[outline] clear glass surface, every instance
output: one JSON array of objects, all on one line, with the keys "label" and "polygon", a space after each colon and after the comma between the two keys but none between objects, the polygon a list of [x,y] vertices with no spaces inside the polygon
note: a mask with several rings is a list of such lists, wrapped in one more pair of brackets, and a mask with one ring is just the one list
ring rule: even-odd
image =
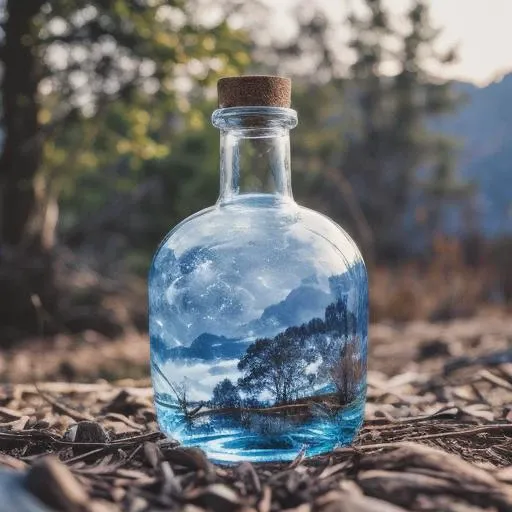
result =
[{"label": "clear glass surface", "polygon": [[[293,460],[302,449],[307,456],[323,453],[350,443],[363,422],[366,381],[368,298],[366,270],[357,247],[340,227],[325,216],[297,205],[291,196],[288,129],[294,125],[294,112],[286,109],[263,109],[261,117],[253,108],[216,110],[213,123],[221,128],[221,195],[217,204],[185,220],[169,233],[156,253],[149,275],[151,366],[157,413],[161,429],[184,445],[201,447],[212,460],[229,463],[245,460],[256,462]],[[254,191],[255,182],[263,189]]]}]

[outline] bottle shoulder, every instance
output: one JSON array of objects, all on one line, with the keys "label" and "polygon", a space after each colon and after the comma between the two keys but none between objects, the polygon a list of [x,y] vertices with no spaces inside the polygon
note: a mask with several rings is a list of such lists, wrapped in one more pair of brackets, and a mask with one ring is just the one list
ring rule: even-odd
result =
[{"label": "bottle shoulder", "polygon": [[362,255],[356,243],[344,228],[335,221],[326,215],[310,208],[304,206],[298,205],[305,226],[319,236],[330,240],[337,245],[339,249],[353,260],[365,264]]},{"label": "bottle shoulder", "polygon": [[181,221],[168,232],[161,241],[157,248],[155,252],[155,257],[159,252],[160,250],[170,243],[171,240],[175,237],[177,233],[188,229],[197,223],[198,219],[202,218],[207,219],[209,214],[215,210],[216,206],[215,205],[203,209],[199,211],[192,214]]},{"label": "bottle shoulder", "polygon": [[235,251],[244,246],[254,247],[254,251],[273,244],[291,251],[308,247],[311,253],[319,255],[327,251],[337,253],[347,266],[357,263],[363,263],[361,254],[353,240],[342,227],[325,215],[291,201],[277,205],[270,206],[262,202],[251,201],[223,205],[219,204],[200,211],[182,221],[165,236],[155,255],[155,260],[160,253],[171,250],[176,254],[184,253],[194,248],[203,247],[214,247],[231,248]]}]

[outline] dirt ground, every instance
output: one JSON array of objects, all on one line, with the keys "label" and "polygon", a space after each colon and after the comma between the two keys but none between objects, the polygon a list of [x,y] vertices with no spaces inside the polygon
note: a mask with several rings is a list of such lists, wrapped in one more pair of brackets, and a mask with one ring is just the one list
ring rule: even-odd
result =
[{"label": "dirt ground", "polygon": [[366,423],[354,445],[307,461],[300,456],[291,464],[214,466],[198,450],[181,448],[158,433],[147,375],[148,341],[136,332],[119,341],[106,341],[90,333],[80,338],[60,337],[53,340],[39,340],[3,354],[0,367],[5,384],[0,387],[0,465],[27,474],[25,488],[55,510],[106,511],[182,510],[186,512],[218,511],[263,512],[283,511],[308,512],[363,511],[512,512],[512,318],[496,312],[484,312],[473,318],[440,323],[377,324],[371,327]]}]

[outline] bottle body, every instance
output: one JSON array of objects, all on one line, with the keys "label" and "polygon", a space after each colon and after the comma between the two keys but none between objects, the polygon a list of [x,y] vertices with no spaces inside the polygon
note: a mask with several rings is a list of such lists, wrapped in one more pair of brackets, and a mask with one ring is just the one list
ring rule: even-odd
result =
[{"label": "bottle body", "polygon": [[155,254],[149,277],[151,367],[158,421],[162,431],[188,446],[199,446],[212,459],[220,462],[293,460],[303,448],[308,456],[323,453],[351,442],[363,422],[366,374],[368,310],[368,289],[366,271],[359,251],[344,231],[326,217],[298,205],[289,197],[257,193],[240,195],[191,217],[172,230]]}]

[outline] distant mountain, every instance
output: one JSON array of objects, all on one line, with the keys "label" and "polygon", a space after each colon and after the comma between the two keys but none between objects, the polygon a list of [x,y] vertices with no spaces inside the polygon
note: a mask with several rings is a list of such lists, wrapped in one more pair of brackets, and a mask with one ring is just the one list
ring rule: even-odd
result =
[{"label": "distant mountain", "polygon": [[257,336],[268,335],[273,335],[277,332],[291,326],[296,326],[308,321],[315,317],[322,316],[326,307],[332,302],[332,296],[316,286],[307,284],[304,284],[294,289],[281,301],[265,308],[260,318],[249,323],[243,327],[245,334],[252,333]]},{"label": "distant mountain", "polygon": [[478,204],[482,228],[487,235],[494,236],[506,232],[512,233],[512,72],[500,80],[482,88],[466,83],[457,83],[455,88],[465,96],[465,102],[455,114],[447,115],[435,122],[433,127],[457,139],[462,144],[458,160],[458,167],[461,178],[474,182],[478,187]]},{"label": "distant mountain", "polygon": [[[267,307],[259,318],[239,327],[237,337],[229,337],[207,333],[202,333],[194,339],[190,346],[167,347],[164,340],[159,336],[153,336],[152,343],[156,352],[162,353],[164,359],[185,360],[193,359],[207,361],[212,361],[218,359],[240,359],[256,338],[273,337],[291,327],[297,329],[301,327],[312,329],[325,318],[325,325],[332,329],[339,323],[339,311],[336,307],[341,307],[346,315],[344,322],[351,325],[355,328],[356,321],[353,313],[347,311],[347,302],[349,289],[353,284],[353,279],[359,279],[363,277],[364,267],[362,263],[356,263],[346,273],[329,277],[329,285],[330,293],[323,291],[319,286],[318,279],[314,276],[303,279],[300,285],[289,292],[285,299]],[[360,312],[359,318],[364,321],[366,312]],[[361,332],[365,335],[365,326],[360,326]],[[338,297],[338,302],[333,302],[333,297]]]},{"label": "distant mountain", "polygon": [[357,264],[353,269],[351,274],[347,273],[329,278],[329,292],[322,290],[317,277],[313,275],[303,279],[300,285],[290,291],[284,299],[265,308],[260,317],[227,332],[223,335],[204,332],[198,335],[189,346],[168,346],[161,327],[155,325],[151,342],[155,352],[163,354],[164,359],[194,359],[211,361],[219,358],[224,359],[240,358],[251,343],[257,338],[272,337],[292,326],[299,326],[310,321],[315,318],[323,318],[326,308],[333,302],[333,298],[343,295],[350,283],[354,273],[354,269],[358,269]]},{"label": "distant mountain", "polygon": [[175,359],[198,359],[210,361],[220,358],[225,359],[241,358],[252,341],[242,341],[238,339],[228,338],[207,333],[203,333],[195,339],[189,347],[175,347],[167,350],[166,356]]}]

